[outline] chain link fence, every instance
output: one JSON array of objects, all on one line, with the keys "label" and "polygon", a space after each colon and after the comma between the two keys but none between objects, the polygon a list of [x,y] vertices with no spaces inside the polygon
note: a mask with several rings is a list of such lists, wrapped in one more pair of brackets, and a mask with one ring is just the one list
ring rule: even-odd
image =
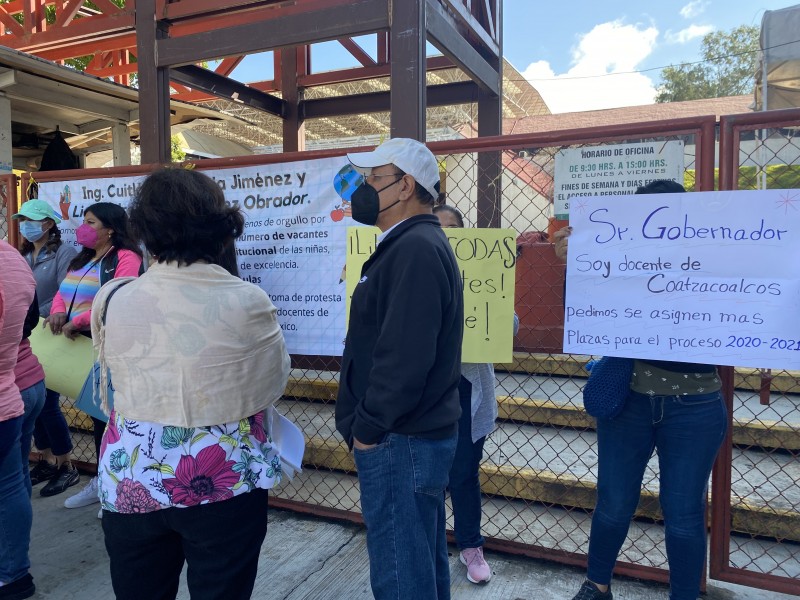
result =
[{"label": "chain link fence", "polygon": [[[446,202],[460,210],[470,228],[492,222],[516,231],[518,245],[515,308],[521,322],[512,363],[495,366],[499,418],[496,431],[487,439],[480,476],[483,492],[483,532],[492,548],[583,565],[596,489],[596,439],[594,423],[583,411],[581,393],[587,374],[583,366],[592,357],[562,354],[564,267],[556,259],[549,240],[559,224],[553,217],[553,181],[557,151],[613,143],[679,140],[684,142],[684,182],[687,189],[711,189],[714,179],[713,124],[698,122],[628,126],[618,131],[498,138],[477,150],[473,140],[432,144],[442,166]],[[762,574],[796,577],[800,572],[798,468],[797,395],[800,391],[796,372],[763,374],[754,369],[735,369],[732,398],[734,423],[731,453],[726,457],[732,477],[730,505],[715,493],[712,520],[727,528],[731,565]],[[273,505],[359,521],[359,489],[351,454],[335,430],[334,413],[340,362],[338,358],[294,355],[291,379],[278,408],[302,428],[307,440],[304,472],[275,491]],[[654,458],[646,470],[642,497],[619,560],[619,573],[665,581],[667,564],[662,519],[658,501],[658,464]],[[63,406],[74,431],[74,457],[89,467],[96,461],[90,420],[72,408],[68,399]],[[787,169],[775,164],[765,170],[767,181],[787,181]],[[798,141],[781,129],[784,133],[774,146],[776,157]],[[739,176],[757,181],[761,173],[743,168]],[[725,548],[711,544],[711,559]],[[765,395],[764,383],[771,374],[770,389]],[[800,164],[796,157],[784,165]]]},{"label": "chain link fence", "polygon": [[[460,210],[468,228],[492,219],[480,214],[481,180],[495,181],[498,162],[501,205],[499,226],[514,229],[518,241],[515,308],[520,320],[513,363],[496,366],[496,393],[499,409],[497,429],[486,441],[480,475],[483,493],[483,533],[492,547],[580,564],[587,549],[591,514],[595,499],[597,454],[594,421],[583,411],[581,391],[587,375],[583,365],[592,357],[562,354],[564,267],[556,258],[549,240],[557,224],[553,215],[553,183],[556,153],[565,148],[589,148],[597,142],[554,146],[522,145],[489,152],[483,161],[480,152],[455,152],[437,155],[444,172],[446,203]],[[309,441],[306,454],[308,470],[276,493],[280,499],[316,506],[328,511],[359,512],[358,485],[351,455],[335,431],[333,414],[339,373],[317,364],[315,369],[295,369],[292,382],[280,407],[303,427]],[[645,492],[619,561],[628,563],[628,572],[663,580],[666,558],[658,497],[657,460],[651,460],[645,478]],[[684,164],[687,186],[694,187],[696,134],[672,136],[626,137],[612,143],[682,140],[685,148]]]},{"label": "chain link fence", "polygon": [[[731,443],[723,448],[719,461],[724,466],[731,485],[726,486],[725,507],[730,510],[720,522],[723,527],[714,543],[719,546],[720,556],[716,566],[712,556],[711,577],[800,595],[800,488],[797,484],[800,472],[800,372],[781,370],[737,369],[734,375],[733,420]],[[800,143],[800,111],[794,111],[794,117],[776,121],[757,113],[750,115],[746,122],[723,118],[722,129],[735,134],[725,138],[720,161],[731,173],[724,186],[733,189],[787,189],[788,210],[797,210],[800,203]],[[759,118],[764,120],[765,129],[757,127]]]},{"label": "chain link fence", "polygon": [[8,220],[9,220],[13,210],[16,205],[16,179],[14,175],[8,176],[0,176],[0,201],[6,210],[0,210],[0,239],[10,242],[13,244],[14,240],[11,234]]}]

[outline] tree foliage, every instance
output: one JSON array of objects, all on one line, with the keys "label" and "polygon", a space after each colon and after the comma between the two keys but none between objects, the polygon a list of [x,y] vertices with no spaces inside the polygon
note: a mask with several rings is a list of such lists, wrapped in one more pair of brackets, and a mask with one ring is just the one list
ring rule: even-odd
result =
[{"label": "tree foliage", "polygon": [[759,27],[743,25],[728,31],[717,31],[706,34],[703,38],[700,58],[702,62],[666,67],[661,73],[662,81],[657,90],[656,101],[660,103],[693,100],[746,94],[752,90],[757,63],[757,52],[759,48]]},{"label": "tree foliage", "polygon": [[186,152],[182,149],[180,140],[177,135],[173,135],[170,139],[171,153],[171,158],[172,162],[183,162],[186,158]]}]

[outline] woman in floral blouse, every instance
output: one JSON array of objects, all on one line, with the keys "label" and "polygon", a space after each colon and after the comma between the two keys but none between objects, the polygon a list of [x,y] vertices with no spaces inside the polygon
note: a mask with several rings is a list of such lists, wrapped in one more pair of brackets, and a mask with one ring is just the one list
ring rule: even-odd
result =
[{"label": "woman in floral blouse", "polygon": [[208,177],[192,170],[167,169],[148,176],[130,207],[131,225],[157,262],[139,279],[112,282],[99,292],[93,306],[92,331],[100,359],[112,370],[115,406],[103,439],[98,469],[106,548],[109,553],[113,588],[118,599],[175,599],[184,562],[188,564],[187,581],[192,599],[249,599],[255,581],[259,553],[267,528],[267,490],[280,481],[284,471],[280,454],[269,435],[273,403],[282,395],[289,373],[289,359],[273,305],[265,292],[218,265],[245,225],[239,209],[228,207],[218,186]]}]

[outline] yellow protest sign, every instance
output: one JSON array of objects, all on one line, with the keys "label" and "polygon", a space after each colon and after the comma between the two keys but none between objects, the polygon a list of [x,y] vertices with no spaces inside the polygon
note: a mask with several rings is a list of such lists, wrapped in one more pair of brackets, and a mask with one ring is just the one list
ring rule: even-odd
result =
[{"label": "yellow protest sign", "polygon": [[42,327],[43,319],[34,330],[29,338],[32,350],[44,368],[45,374],[45,382],[47,387],[73,399],[77,398],[89,373],[92,368],[94,360],[92,343],[91,339],[81,335],[74,340],[70,340],[63,335],[53,335],[48,327]]},{"label": "yellow protest sign", "polygon": [[[462,349],[462,361],[476,363],[508,362],[512,361],[514,299],[516,252],[516,233],[510,229],[471,229],[449,228],[444,230],[458,261],[464,292],[464,337]],[[347,227],[346,283],[347,315],[349,319],[350,300],[361,275],[361,268],[376,247],[376,237],[381,233],[377,227]]]}]

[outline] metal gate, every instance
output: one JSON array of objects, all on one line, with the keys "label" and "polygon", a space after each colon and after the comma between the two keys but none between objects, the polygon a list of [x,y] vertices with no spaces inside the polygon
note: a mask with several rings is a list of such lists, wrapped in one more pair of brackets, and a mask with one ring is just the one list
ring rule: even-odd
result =
[{"label": "metal gate", "polygon": [[[715,189],[715,117],[706,117],[532,134],[469,139],[429,144],[442,166],[447,202],[463,211],[468,226],[508,226],[519,234],[516,309],[522,323],[512,364],[496,365],[499,417],[497,431],[487,440],[481,474],[483,493],[483,530],[489,548],[576,565],[584,565],[596,488],[596,440],[593,420],[583,412],[581,393],[588,357],[561,354],[563,266],[556,261],[548,238],[553,228],[553,178],[556,153],[561,149],[587,147],[610,143],[677,140],[684,141],[684,182],[688,190],[705,191]],[[733,431],[715,467],[711,515],[711,577],[800,594],[794,578],[800,570],[800,550],[796,547],[800,502],[792,501],[800,475],[796,462],[798,413],[792,407],[800,388],[792,373],[772,373],[770,406],[760,404],[766,379],[752,369],[726,369],[726,400],[733,411]],[[279,408],[303,428],[307,441],[304,473],[275,492],[270,504],[318,515],[359,522],[359,490],[351,455],[335,431],[333,413],[338,384],[339,358],[293,355],[293,372]],[[643,495],[618,562],[617,573],[665,582],[668,576],[662,519],[658,502],[657,462],[652,460],[646,472]],[[346,150],[201,161],[199,169],[273,163],[342,155]],[[74,429],[76,458],[91,466],[95,461],[93,445],[81,415],[64,398],[64,407]],[[723,119],[720,182],[728,182],[731,133],[765,127],[761,121],[751,127],[737,117]],[[151,166],[35,175],[37,179],[54,181],[147,173]],[[796,146],[790,130],[779,129],[798,122],[797,111],[768,126],[780,131],[787,145]],[[786,408],[783,420],[767,423],[778,398]],[[774,183],[787,178],[767,169]],[[782,475],[781,484],[771,479],[776,473]],[[744,411],[751,411],[753,418],[743,418]],[[761,466],[761,479],[752,479]]]},{"label": "metal gate", "polygon": [[[711,578],[774,591],[800,595],[800,445],[800,372],[749,369],[735,371],[727,368],[724,380],[727,388],[737,393],[728,395],[732,426],[720,452],[714,471],[710,573]],[[720,189],[800,189],[800,109],[722,116],[720,123]],[[800,210],[800,192],[790,192],[798,198],[793,210]],[[800,257],[786,257],[797,261]]]}]

